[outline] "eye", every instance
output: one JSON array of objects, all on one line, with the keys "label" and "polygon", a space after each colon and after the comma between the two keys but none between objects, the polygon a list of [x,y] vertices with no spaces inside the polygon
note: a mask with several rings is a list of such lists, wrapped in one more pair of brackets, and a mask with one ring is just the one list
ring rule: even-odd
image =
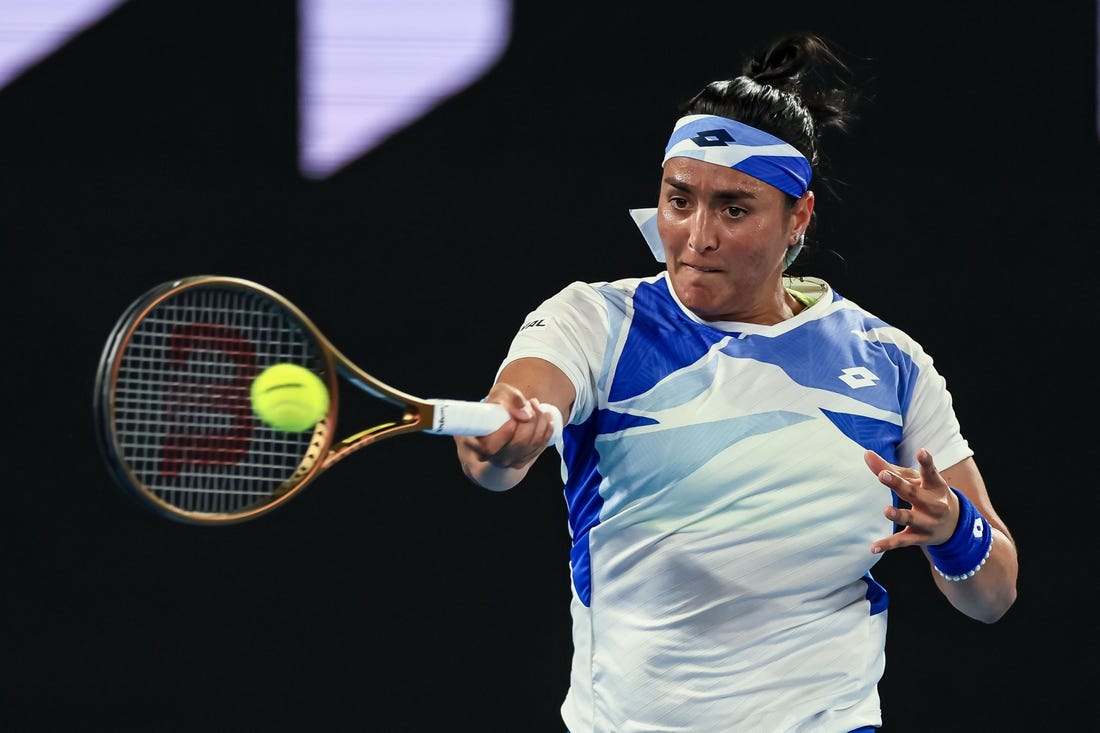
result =
[{"label": "eye", "polygon": [[688,203],[686,198],[677,196],[670,196],[668,199],[669,206],[675,209],[683,209],[687,207]]},{"label": "eye", "polygon": [[745,209],[735,206],[730,206],[725,208],[725,212],[730,218],[737,219],[744,217],[747,213]]}]

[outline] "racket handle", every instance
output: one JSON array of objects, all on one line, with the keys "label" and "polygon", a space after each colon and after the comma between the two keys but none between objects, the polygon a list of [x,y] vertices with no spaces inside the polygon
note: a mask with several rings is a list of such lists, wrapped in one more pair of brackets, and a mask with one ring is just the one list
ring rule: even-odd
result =
[{"label": "racket handle", "polygon": [[[496,431],[510,419],[510,414],[502,405],[492,402],[477,402],[443,399],[431,399],[426,401],[433,405],[433,424],[431,428],[426,428],[425,432],[444,435],[484,436]],[[542,403],[539,408],[551,417],[554,432],[550,442],[557,443],[561,437],[563,425],[563,418],[558,408],[552,404]]]}]

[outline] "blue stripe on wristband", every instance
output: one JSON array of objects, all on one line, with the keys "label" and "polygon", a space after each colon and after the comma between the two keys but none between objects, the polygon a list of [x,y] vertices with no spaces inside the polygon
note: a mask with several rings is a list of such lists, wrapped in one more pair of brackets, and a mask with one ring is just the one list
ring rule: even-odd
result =
[{"label": "blue stripe on wristband", "polygon": [[927,549],[933,560],[936,571],[948,581],[961,581],[973,576],[985,563],[990,553],[993,540],[992,528],[970,500],[956,488],[950,487],[959,499],[960,515],[956,529],[950,539],[939,545],[928,545]]}]

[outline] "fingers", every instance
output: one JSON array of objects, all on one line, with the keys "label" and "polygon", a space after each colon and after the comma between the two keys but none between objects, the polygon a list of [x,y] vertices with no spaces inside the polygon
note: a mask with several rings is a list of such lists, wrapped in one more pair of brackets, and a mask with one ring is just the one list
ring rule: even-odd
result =
[{"label": "fingers", "polygon": [[526,446],[540,450],[549,442],[553,428],[550,416],[539,408],[540,402],[535,398],[531,398],[526,404],[519,417],[513,419],[514,430],[507,442],[513,447]]},{"label": "fingers", "polygon": [[917,458],[923,486],[928,489],[937,488],[947,491],[949,487],[940,474],[934,463],[932,455],[925,449],[920,449],[917,453]]},{"label": "fingers", "polygon": [[927,543],[930,539],[929,526],[923,513],[906,497],[912,497],[915,489],[913,480],[904,477],[892,470],[884,469],[878,475],[880,482],[891,489],[899,498],[909,503],[909,507],[891,505],[884,508],[883,515],[901,529],[888,537],[882,538],[872,544],[871,553],[877,554],[900,547]]},{"label": "fingers", "polygon": [[896,549],[905,545],[898,540],[902,533],[897,533],[881,539],[872,544],[871,549],[871,554],[881,554]]},{"label": "fingers", "polygon": [[499,403],[507,409],[512,419],[490,435],[472,439],[472,444],[468,444],[482,462],[487,461],[499,467],[512,468],[522,468],[539,456],[552,439],[554,430],[553,421],[549,414],[540,409],[540,401],[535,398],[528,399],[520,390],[506,383],[496,383],[485,400]]},{"label": "fingers", "polygon": [[890,506],[884,509],[883,515],[892,521],[900,529],[887,537],[882,538],[874,542],[871,547],[872,554],[878,554],[902,547],[930,544],[935,544],[932,531],[937,525],[921,512],[916,509]]},{"label": "fingers", "polygon": [[919,508],[923,512],[930,510],[935,514],[939,514],[950,493],[948,485],[937,469],[930,453],[923,448],[917,452],[918,469],[905,469],[893,466],[883,471],[879,476],[881,482],[890,487],[900,499]]},{"label": "fingers", "polygon": [[947,484],[936,467],[932,455],[924,448],[916,453],[918,465],[917,470],[904,468],[890,464],[869,450],[865,456],[866,463],[877,475],[881,483],[890,488],[900,501],[909,506],[889,506],[884,509],[884,516],[892,521],[900,530],[889,537],[879,540],[872,544],[871,552],[876,554],[904,546],[938,544],[950,536],[950,531],[945,535],[946,528],[953,527],[952,515],[958,511],[952,507],[955,502]]},{"label": "fingers", "polygon": [[497,402],[506,408],[515,421],[528,421],[536,417],[535,409],[525,395],[518,388],[506,383],[498,382],[491,389],[486,398],[487,402]]},{"label": "fingers", "polygon": [[866,464],[871,471],[876,474],[891,467],[892,466],[873,450],[867,450],[864,455],[864,459]]},{"label": "fingers", "polygon": [[869,469],[881,478],[881,474],[887,471],[905,479],[916,478],[920,474],[917,470],[900,466],[887,461],[880,456],[875,451],[869,450],[864,453],[865,462]]}]

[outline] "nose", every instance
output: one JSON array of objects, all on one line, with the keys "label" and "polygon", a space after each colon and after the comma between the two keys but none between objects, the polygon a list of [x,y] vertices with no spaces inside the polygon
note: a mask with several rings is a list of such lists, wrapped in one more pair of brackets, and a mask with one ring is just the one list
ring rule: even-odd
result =
[{"label": "nose", "polygon": [[718,249],[718,233],[713,214],[704,207],[699,207],[692,215],[689,222],[689,232],[688,247],[699,253]]}]

